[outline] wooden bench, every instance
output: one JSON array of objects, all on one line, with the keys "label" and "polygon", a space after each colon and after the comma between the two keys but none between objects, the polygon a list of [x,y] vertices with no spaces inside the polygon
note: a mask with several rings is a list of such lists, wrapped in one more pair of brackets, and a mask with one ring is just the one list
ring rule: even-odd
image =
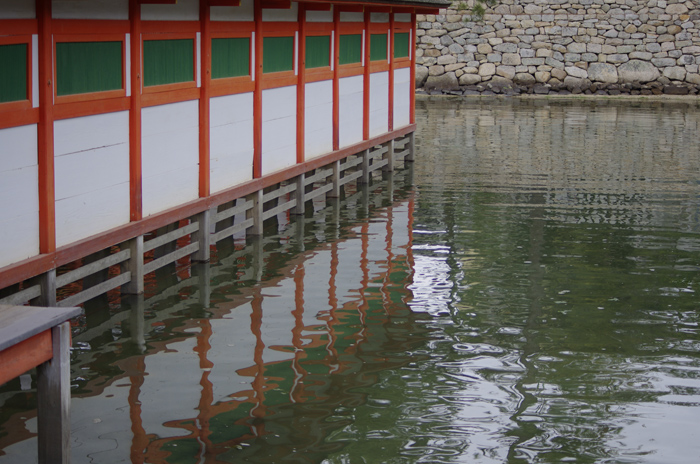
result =
[{"label": "wooden bench", "polygon": [[44,307],[12,306],[0,305],[0,385],[37,366],[38,402],[38,449],[39,463],[70,463],[70,353],[71,335],[69,319],[82,314],[83,309],[75,307],[64,308]]}]

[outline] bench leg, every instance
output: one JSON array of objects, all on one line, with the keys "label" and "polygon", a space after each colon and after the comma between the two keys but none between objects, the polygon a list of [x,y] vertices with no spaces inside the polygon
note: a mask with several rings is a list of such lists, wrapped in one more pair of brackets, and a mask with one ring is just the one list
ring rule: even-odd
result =
[{"label": "bench leg", "polygon": [[70,344],[71,334],[69,321],[52,328],[52,346],[53,358],[37,367],[38,393],[38,455],[40,464],[58,463],[63,464],[70,464]]}]

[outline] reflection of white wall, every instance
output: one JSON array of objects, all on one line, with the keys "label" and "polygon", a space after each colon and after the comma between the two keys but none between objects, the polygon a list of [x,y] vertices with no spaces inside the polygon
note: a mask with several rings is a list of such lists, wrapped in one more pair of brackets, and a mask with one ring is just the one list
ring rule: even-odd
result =
[{"label": "reflection of white wall", "polygon": [[145,357],[145,371],[144,382],[140,389],[141,417],[143,428],[147,434],[154,434],[161,438],[190,435],[188,430],[164,426],[165,422],[196,418],[199,413],[198,409],[202,388],[200,384],[202,373],[200,367],[198,354],[194,350],[197,341],[194,336],[184,340],[168,344],[168,352],[161,352]]},{"label": "reflection of white wall", "polygon": [[305,326],[312,326],[326,323],[319,320],[317,316],[324,311],[328,311],[332,308],[329,303],[329,285],[331,269],[331,255],[330,250],[324,249],[307,258],[304,263],[304,307],[303,321]]},{"label": "reflection of white wall", "polygon": [[127,111],[90,116],[56,121],[54,127],[56,237],[57,246],[61,246],[130,222],[129,153],[129,116]]},{"label": "reflection of white wall", "polygon": [[340,147],[345,147],[359,142],[363,140],[363,76],[353,76],[339,79],[339,143]]},{"label": "reflection of white wall", "polygon": [[394,71],[394,93],[393,98],[394,102],[393,109],[393,125],[394,129],[408,125],[410,122],[410,93],[411,89],[410,82],[410,68],[399,68]]},{"label": "reflection of white wall", "polygon": [[310,158],[331,152],[333,148],[333,85],[332,81],[322,81],[306,84],[305,93],[304,126],[305,137],[304,141],[305,157]]},{"label": "reflection of white wall", "polygon": [[[363,277],[363,272],[361,268],[362,245],[360,238],[356,237],[338,243],[338,263],[337,272],[335,280],[336,288],[336,295],[339,307],[351,301],[355,301],[359,298],[358,288],[360,288]],[[359,232],[359,228],[355,228],[355,232]]]},{"label": "reflection of white wall", "polygon": [[253,133],[253,93],[246,93],[213,98],[210,102],[210,188],[212,193],[219,191],[245,181],[252,179],[254,150]]},{"label": "reflection of white wall", "polygon": [[388,132],[388,92],[389,94],[388,82],[389,72],[380,72],[370,74],[370,100],[369,123],[369,135],[372,137]]},{"label": "reflection of white wall", "polygon": [[142,143],[143,215],[147,216],[198,198],[199,166],[199,101],[187,101],[145,108],[142,111]]},{"label": "reflection of white wall", "polygon": [[296,164],[296,85],[286,87],[264,90],[262,94],[262,174],[264,175]]},{"label": "reflection of white wall", "polygon": [[0,215],[2,222],[0,229],[0,267],[37,255],[39,251],[39,214],[37,144],[37,126],[35,124],[0,130]]},{"label": "reflection of white wall", "polygon": [[293,278],[285,278],[273,287],[266,287],[263,292],[264,297],[262,309],[262,340],[265,346],[263,357],[265,363],[287,360],[294,358],[293,352],[276,350],[271,347],[276,346],[293,346],[292,337],[292,332],[295,326],[295,320],[292,313],[295,309],[295,298],[296,284]]}]

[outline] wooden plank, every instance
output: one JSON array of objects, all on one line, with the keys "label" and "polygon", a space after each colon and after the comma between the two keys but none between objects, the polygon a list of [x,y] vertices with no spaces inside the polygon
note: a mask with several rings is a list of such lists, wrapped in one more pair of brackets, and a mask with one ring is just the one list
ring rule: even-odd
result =
[{"label": "wooden plank", "polygon": [[342,178],[341,177],[340,184],[341,186],[353,181],[354,180],[359,178],[362,177],[363,173],[362,171],[357,171],[355,172],[347,175]]},{"label": "wooden plank", "polygon": [[307,201],[322,195],[332,190],[333,188],[334,187],[332,183],[329,183],[312,191],[305,194],[305,201]]},{"label": "wooden plank", "polygon": [[73,295],[57,302],[57,305],[62,307],[75,306],[98,296],[108,291],[128,283],[131,279],[131,273],[126,272],[81,292]]},{"label": "wooden plank", "polygon": [[214,223],[217,223],[225,219],[227,219],[238,214],[245,213],[254,206],[254,202],[250,200],[246,200],[246,201],[233,207],[217,213],[214,219]]},{"label": "wooden plank", "polygon": [[55,326],[65,321],[82,314],[83,310],[79,308],[16,306],[0,305],[0,351],[18,343]]},{"label": "wooden plank", "polygon": [[292,199],[267,211],[263,212],[263,221],[278,214],[289,210],[295,207],[297,203],[296,199]]},{"label": "wooden plank", "polygon": [[252,227],[254,223],[253,218],[247,219],[239,223],[218,232],[212,235],[212,240],[215,244],[225,238],[229,237],[238,232],[246,230],[250,227]]},{"label": "wooden plank", "polygon": [[280,197],[296,190],[296,184],[288,184],[290,185],[283,186],[273,191],[263,194],[263,203]]},{"label": "wooden plank", "polygon": [[36,298],[41,295],[41,288],[38,284],[33,286],[29,287],[2,299],[0,299],[0,305],[23,305],[31,300]]},{"label": "wooden plank", "polygon": [[309,185],[319,181],[324,181],[333,174],[332,168],[328,169],[319,170],[313,175],[305,178],[304,185]]},{"label": "wooden plank", "polygon": [[373,172],[383,167],[388,165],[388,160],[386,159],[382,159],[380,160],[375,160],[369,167],[369,172]]},{"label": "wooden plank", "polygon": [[130,258],[130,250],[124,250],[96,261],[77,269],[56,277],[56,287],[59,288],[102,270],[122,262]]},{"label": "wooden plank", "polygon": [[192,223],[161,236],[155,238],[144,242],[144,252],[147,252],[165,244],[172,242],[186,235],[193,233],[199,229],[199,222],[194,222]]},{"label": "wooden plank", "polygon": [[46,330],[4,350],[0,351],[0,385],[9,381],[48,360],[52,358],[51,339],[51,334],[50,330]]},{"label": "wooden plank", "polygon": [[147,274],[189,255],[197,251],[199,246],[199,243],[192,243],[169,254],[158,259],[152,261],[144,265],[144,274]]}]

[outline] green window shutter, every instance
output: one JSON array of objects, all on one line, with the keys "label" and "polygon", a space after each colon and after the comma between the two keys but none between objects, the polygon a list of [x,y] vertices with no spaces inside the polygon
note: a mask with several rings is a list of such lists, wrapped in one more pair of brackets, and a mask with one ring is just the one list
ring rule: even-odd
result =
[{"label": "green window shutter", "polygon": [[306,38],[306,68],[326,67],[330,66],[330,36],[311,36]]},{"label": "green window shutter", "polygon": [[25,100],[28,100],[27,87],[27,43],[23,44],[0,45],[0,103]]},{"label": "green window shutter", "polygon": [[122,89],[123,85],[122,66],[122,42],[84,42],[56,43],[56,73],[57,95],[61,96]]},{"label": "green window shutter", "polygon": [[215,79],[250,75],[250,38],[216,38],[212,40],[212,78]]},{"label": "green window shutter", "polygon": [[290,71],[294,69],[294,37],[264,37],[263,42],[263,72],[267,73],[285,71]]},{"label": "green window shutter", "polygon": [[362,59],[362,34],[352,34],[350,35],[340,35],[339,48],[339,63],[342,64],[361,63]]},{"label": "green window shutter", "polygon": [[404,32],[400,33],[394,33],[394,58],[404,58],[409,57],[409,32]]},{"label": "green window shutter", "polygon": [[370,45],[370,60],[372,61],[387,60],[387,34],[385,33],[383,34],[371,34]]},{"label": "green window shutter", "polygon": [[194,81],[194,39],[175,39],[173,40],[147,40],[143,42],[144,80],[144,86],[151,86]]}]

